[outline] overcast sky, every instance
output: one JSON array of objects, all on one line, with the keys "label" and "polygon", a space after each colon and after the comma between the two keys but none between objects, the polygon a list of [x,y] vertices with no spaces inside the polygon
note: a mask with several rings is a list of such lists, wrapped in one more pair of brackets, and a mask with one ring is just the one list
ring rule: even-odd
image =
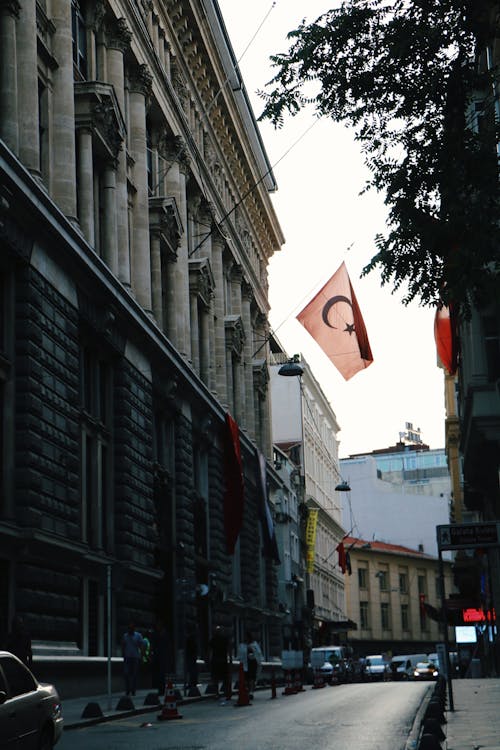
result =
[{"label": "overcast sky", "polygon": [[[433,334],[433,311],[414,303],[408,307],[402,306],[400,293],[391,294],[390,286],[381,287],[378,270],[361,279],[361,271],[375,253],[374,239],[377,232],[384,232],[386,212],[382,196],[372,193],[359,197],[367,176],[358,146],[348,130],[328,120],[316,121],[309,111],[286,121],[280,131],[263,122],[259,127],[278,186],[273,203],[286,240],[282,250],[273,257],[269,266],[271,325],[289,354],[302,353],[329,400],[339,421],[340,457],[394,445],[407,422],[421,428],[423,440],[433,448],[444,448],[444,384],[442,372],[436,365],[436,352]],[[287,48],[286,33],[295,28],[304,16],[310,21],[335,4],[326,0],[252,0],[251,4],[237,0],[218,0],[256,117],[264,107],[255,93],[272,77],[268,55]],[[365,322],[374,358],[373,364],[346,382],[294,317],[336,270],[343,260],[346,264]]]}]

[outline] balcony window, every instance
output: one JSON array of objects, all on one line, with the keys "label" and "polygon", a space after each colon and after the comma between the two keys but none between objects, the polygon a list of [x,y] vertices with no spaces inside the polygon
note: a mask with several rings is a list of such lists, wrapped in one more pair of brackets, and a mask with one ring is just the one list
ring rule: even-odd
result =
[{"label": "balcony window", "polygon": [[73,62],[74,66],[75,78],[86,80],[88,73],[87,46],[86,30],[84,18],[81,7],[81,3],[77,0],[73,0],[71,8],[72,21]]}]

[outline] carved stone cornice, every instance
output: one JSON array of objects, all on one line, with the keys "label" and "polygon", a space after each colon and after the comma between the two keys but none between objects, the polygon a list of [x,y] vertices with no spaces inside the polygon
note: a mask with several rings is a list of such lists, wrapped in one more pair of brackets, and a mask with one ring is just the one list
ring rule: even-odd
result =
[{"label": "carved stone cornice", "polygon": [[18,18],[20,14],[21,4],[16,0],[0,0],[0,13],[10,15]]},{"label": "carved stone cornice", "polygon": [[171,67],[172,84],[182,109],[186,114],[187,112],[188,90],[183,76],[180,70],[178,63],[174,62]]},{"label": "carved stone cornice", "polygon": [[75,102],[75,123],[76,129],[87,129],[93,134],[93,144],[96,154],[115,161],[118,155],[125,137],[125,127],[113,87],[109,84],[97,82],[75,82],[74,86]]},{"label": "carved stone cornice", "polygon": [[174,136],[164,132],[158,136],[158,151],[161,157],[167,161],[178,162],[182,171],[186,174],[190,166],[190,160],[186,145],[181,136]]},{"label": "carved stone cornice", "polygon": [[251,284],[246,280],[248,279],[243,278],[241,287],[242,295],[242,299],[252,302],[254,299],[254,290]]},{"label": "carved stone cornice", "polygon": [[153,76],[152,75],[147,64],[143,63],[144,64],[139,64],[130,70],[128,75],[129,87],[132,92],[143,94],[147,99],[151,96]]},{"label": "carved stone cornice", "polygon": [[125,18],[119,18],[109,21],[106,27],[106,35],[108,47],[119,50],[124,53],[129,49],[133,34],[129,28]]},{"label": "carved stone cornice", "polygon": [[107,10],[107,6],[105,0],[96,0],[87,20],[89,25],[93,30],[97,32],[104,28],[103,24],[106,14]]},{"label": "carved stone cornice", "polygon": [[190,294],[197,296],[205,308],[208,309],[210,305],[210,302],[214,295],[215,284],[210,264],[207,258],[200,259],[189,259],[189,286]]},{"label": "carved stone cornice", "polygon": [[243,324],[240,315],[229,315],[224,318],[225,334],[225,340],[226,350],[230,351],[238,357],[241,357],[243,351],[245,336]]},{"label": "carved stone cornice", "polygon": [[149,197],[149,210],[150,232],[159,234],[167,260],[174,262],[177,258],[177,250],[180,242],[180,238],[184,231],[176,202],[174,197]]},{"label": "carved stone cornice", "polygon": [[252,365],[253,371],[254,390],[262,397],[266,395],[270,378],[269,376],[269,372],[266,361],[264,359],[260,360],[255,360]]}]

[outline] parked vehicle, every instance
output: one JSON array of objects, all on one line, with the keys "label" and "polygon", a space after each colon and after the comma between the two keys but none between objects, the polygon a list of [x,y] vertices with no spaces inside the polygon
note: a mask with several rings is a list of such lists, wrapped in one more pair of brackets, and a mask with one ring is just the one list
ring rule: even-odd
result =
[{"label": "parked vehicle", "polygon": [[1,747],[23,750],[51,750],[60,738],[63,730],[63,719],[60,699],[56,689],[53,685],[40,683],[29,669],[14,655],[5,651],[0,651],[0,733]]},{"label": "parked vehicle", "polygon": [[352,681],[353,670],[351,665],[352,657],[352,648],[345,646],[330,646],[326,647],[316,647],[311,650],[311,665],[313,670],[319,671],[325,681],[331,683]]},{"label": "parked vehicle", "polygon": [[416,664],[413,674],[413,679],[418,680],[436,680],[439,674],[439,670],[435,664],[429,661],[424,662],[420,662]]},{"label": "parked vehicle", "polygon": [[390,674],[390,667],[388,661],[380,654],[378,655],[367,655],[365,662],[365,676],[372,680],[380,680],[388,678]]},{"label": "parked vehicle", "polygon": [[398,655],[392,657],[390,666],[392,677],[392,679],[401,680],[407,680],[413,678],[413,673],[417,663],[429,660],[426,654],[408,654],[406,655]]}]

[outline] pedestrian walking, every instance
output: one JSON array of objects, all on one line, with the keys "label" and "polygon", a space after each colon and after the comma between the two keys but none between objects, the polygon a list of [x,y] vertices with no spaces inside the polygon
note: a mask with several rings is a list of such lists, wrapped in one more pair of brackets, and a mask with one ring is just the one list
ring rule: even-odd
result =
[{"label": "pedestrian walking", "polygon": [[144,640],[140,632],[136,631],[135,625],[132,621],[123,636],[121,645],[124,662],[124,675],[126,696],[131,695],[135,696],[136,692],[138,672],[144,649]]},{"label": "pedestrian walking", "polygon": [[17,615],[12,619],[11,630],[7,637],[6,649],[17,657],[27,666],[31,668],[32,664],[32,649],[31,638],[27,629],[21,616]]},{"label": "pedestrian walking", "polygon": [[260,674],[263,656],[260,646],[250,631],[248,631],[245,637],[245,641],[241,643],[238,652],[239,661],[243,664],[243,668],[246,684],[250,699],[252,699],[257,679]]},{"label": "pedestrian walking", "polygon": [[[220,693],[224,695],[224,689],[226,681],[228,677],[228,666],[231,662],[230,645],[229,640],[222,627],[219,625],[216,627],[213,635],[209,642],[209,660],[212,680],[216,688],[216,695]],[[222,683],[220,691],[219,690],[219,683]]]}]

